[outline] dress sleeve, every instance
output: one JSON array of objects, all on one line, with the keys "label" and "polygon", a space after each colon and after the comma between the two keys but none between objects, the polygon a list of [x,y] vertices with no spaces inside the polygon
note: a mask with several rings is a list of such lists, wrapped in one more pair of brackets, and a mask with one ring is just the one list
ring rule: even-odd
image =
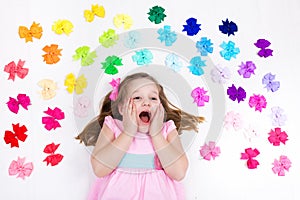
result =
[{"label": "dress sleeve", "polygon": [[173,120],[170,120],[166,122],[165,121],[162,132],[165,138],[167,137],[167,136],[172,130],[176,129],[176,126]]},{"label": "dress sleeve", "polygon": [[106,116],[104,120],[104,122],[113,132],[116,138],[121,132],[121,131],[116,123],[116,121],[110,116]]}]

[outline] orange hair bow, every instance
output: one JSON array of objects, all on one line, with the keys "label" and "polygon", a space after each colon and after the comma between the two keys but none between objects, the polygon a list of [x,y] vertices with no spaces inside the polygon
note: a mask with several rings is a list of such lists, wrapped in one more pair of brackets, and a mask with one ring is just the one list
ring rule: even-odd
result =
[{"label": "orange hair bow", "polygon": [[25,42],[32,41],[30,42],[34,41],[32,39],[33,37],[39,39],[41,38],[43,30],[41,26],[39,26],[39,23],[37,23],[33,22],[29,30],[27,27],[23,26],[19,26],[19,34],[20,38],[25,38]]}]

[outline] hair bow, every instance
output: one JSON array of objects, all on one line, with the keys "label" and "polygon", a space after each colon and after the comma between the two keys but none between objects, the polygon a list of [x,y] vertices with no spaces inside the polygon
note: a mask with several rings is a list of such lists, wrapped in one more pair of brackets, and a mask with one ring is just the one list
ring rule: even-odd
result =
[{"label": "hair bow", "polygon": [[58,88],[56,84],[53,80],[47,79],[43,79],[38,82],[38,85],[43,89],[39,92],[41,95],[41,96],[44,100],[48,100],[53,98],[54,96],[55,98],[56,92],[56,91]]},{"label": "hair bow", "polygon": [[243,160],[247,160],[247,165],[248,169],[253,169],[258,168],[256,167],[260,164],[259,163],[256,159],[253,159],[258,156],[261,153],[255,148],[256,149],[248,148],[246,150],[245,148],[245,153],[241,153],[241,159]]},{"label": "hair bow", "polygon": [[82,96],[77,99],[76,100],[74,107],[74,114],[79,117],[86,117],[88,114],[89,109],[90,105],[90,99],[86,96]]},{"label": "hair bow", "polygon": [[27,106],[31,105],[30,98],[25,94],[18,94],[17,99],[10,97],[9,96],[9,101],[7,103],[9,110],[14,113],[17,114],[19,109],[19,105],[21,105],[24,109],[28,110]]},{"label": "hair bow", "polygon": [[83,73],[82,75],[81,75],[76,79],[75,75],[72,73],[71,73],[67,75],[65,81],[64,80],[64,84],[67,88],[66,89],[69,93],[73,93],[74,90],[77,94],[81,94],[87,86],[87,81]]},{"label": "hair bow", "polygon": [[215,157],[219,156],[219,155],[221,151],[220,152],[220,147],[216,146],[216,143],[213,141],[209,141],[208,144],[206,142],[202,147],[201,145],[200,154],[205,160],[210,160],[212,159],[210,158],[215,159]]},{"label": "hair bow", "polygon": [[59,146],[61,144],[57,144],[57,145],[53,143],[46,145],[46,147],[45,147],[43,152],[47,154],[51,154],[49,155],[42,161],[47,163],[47,165],[51,164],[51,166],[54,166],[60,163],[64,156],[60,154],[55,154],[55,152]]},{"label": "hair bow", "polygon": [[37,23],[33,22],[29,30],[27,27],[23,26],[19,26],[19,34],[20,38],[25,38],[25,42],[31,41],[32,43],[32,37],[39,39],[41,38],[43,30],[42,27],[39,26],[39,23],[35,24]]},{"label": "hair bow", "polygon": [[64,113],[59,108],[55,107],[53,110],[48,107],[48,110],[43,112],[48,115],[50,116],[48,116],[42,117],[42,123],[46,125],[44,126],[49,132],[51,129],[55,129],[54,130],[58,127],[61,127],[60,122],[59,124],[58,120],[61,120],[65,118]]},{"label": "hair bow", "polygon": [[279,159],[280,160],[275,159],[273,165],[272,171],[276,174],[278,174],[278,176],[285,176],[285,171],[289,171],[289,167],[290,168],[292,163],[291,162],[287,156],[281,155]]},{"label": "hair bow", "polygon": [[106,74],[110,74],[113,75],[118,73],[119,72],[117,68],[116,67],[116,66],[120,66],[124,65],[122,63],[122,58],[121,58],[117,56],[114,55],[106,57],[105,62],[101,62],[102,66],[102,68]]},{"label": "hair bow", "polygon": [[4,71],[8,73],[9,73],[9,77],[8,80],[11,79],[14,81],[15,79],[16,74],[18,77],[22,79],[25,78],[25,77],[28,73],[29,69],[27,68],[23,68],[25,61],[23,61],[19,60],[17,66],[14,61],[11,62],[5,66]]},{"label": "hair bow", "polygon": [[94,60],[97,56],[96,51],[94,51],[90,52],[90,47],[86,46],[82,46],[80,47],[75,50],[76,54],[71,57],[75,60],[77,60],[81,59],[81,66],[88,66],[94,63]]},{"label": "hair bow", "polygon": [[61,53],[62,49],[59,49],[57,44],[51,44],[50,46],[46,45],[42,50],[46,53],[43,55],[42,55],[46,64],[54,64],[60,61],[60,57],[58,57],[62,55]]},{"label": "hair bow", "polygon": [[193,97],[194,101],[195,104],[196,102],[198,107],[204,106],[206,102],[209,102],[209,96],[205,94],[209,91],[204,90],[204,88],[196,87],[196,88],[192,90],[191,95]]},{"label": "hair bow", "polygon": [[74,27],[71,21],[70,21],[66,19],[60,19],[56,21],[55,21],[52,26],[52,29],[55,33],[60,35],[64,33],[67,35],[69,35],[72,31],[73,33],[73,27]]},{"label": "hair bow", "polygon": [[28,135],[24,133],[27,132],[27,129],[25,125],[24,125],[20,127],[19,123],[15,124],[12,124],[14,132],[6,130],[5,132],[4,139],[6,144],[11,144],[11,148],[14,147],[19,147],[19,143],[18,142],[19,140],[23,142],[26,140],[27,136]]},{"label": "hair bow", "polygon": [[133,22],[132,18],[129,15],[125,14],[118,14],[114,17],[113,21],[114,25],[118,28],[122,26],[123,25],[125,30],[126,30],[130,29],[133,23]]},{"label": "hair bow", "polygon": [[94,18],[95,15],[99,17],[104,18],[105,14],[105,10],[103,6],[99,6],[98,4],[90,6],[92,7],[91,10],[85,10],[84,12],[84,16],[87,22],[91,22],[95,19]]},{"label": "hair bow", "polygon": [[17,175],[18,175],[17,178],[22,178],[24,181],[26,175],[27,176],[29,177],[31,175],[33,168],[33,162],[25,163],[25,157],[23,158],[18,157],[18,160],[13,160],[10,165],[8,171],[10,176]]},{"label": "hair bow", "polygon": [[113,89],[109,97],[112,101],[115,101],[117,99],[118,93],[118,88],[120,84],[120,78],[116,78],[118,79],[112,79],[112,81],[108,83],[113,87]]}]

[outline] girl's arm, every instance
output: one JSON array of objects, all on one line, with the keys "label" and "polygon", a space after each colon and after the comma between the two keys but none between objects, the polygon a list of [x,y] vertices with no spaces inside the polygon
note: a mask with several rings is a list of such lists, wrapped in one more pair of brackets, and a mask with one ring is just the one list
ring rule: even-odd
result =
[{"label": "girl's arm", "polygon": [[114,138],[114,135],[111,129],[104,123],[100,133],[94,149],[93,150],[91,158],[91,162],[93,170],[96,176],[101,177],[105,176],[109,174],[116,168],[131,144],[133,137],[127,134],[123,133],[122,133],[116,138]]},{"label": "girl's arm", "polygon": [[168,135],[166,140],[162,134],[157,134],[153,136],[152,135],[152,140],[154,147],[166,174],[171,178],[178,181],[182,180],[185,176],[188,166],[188,160],[182,146],[178,133],[176,129],[173,129]]},{"label": "girl's arm", "polygon": [[136,112],[136,108],[134,104],[131,98],[122,106],[121,110],[123,118],[123,126],[124,130],[116,139],[113,132],[104,122],[91,157],[91,161],[94,172],[98,177],[102,177],[107,175],[113,171],[116,168],[126,152],[129,148],[132,142],[133,138],[137,131]]}]

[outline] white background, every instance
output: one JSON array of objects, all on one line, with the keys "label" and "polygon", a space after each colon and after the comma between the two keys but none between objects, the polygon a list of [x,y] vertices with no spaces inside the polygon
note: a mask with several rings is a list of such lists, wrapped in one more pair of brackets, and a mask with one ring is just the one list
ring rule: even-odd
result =
[{"label": "white background", "polygon": [[[73,120],[72,95],[67,92],[63,84],[66,75],[71,72],[75,74],[80,70],[79,62],[71,60],[76,48],[86,45],[94,49],[99,46],[98,37],[109,28],[113,28],[119,33],[124,31],[113,26],[113,16],[123,13],[130,15],[135,22],[131,29],[146,28],[159,28],[169,24],[176,32],[181,32],[186,19],[192,17],[197,18],[202,30],[196,36],[190,37],[196,42],[203,36],[212,39],[215,48],[211,58],[214,62],[230,67],[233,76],[226,87],[232,83],[243,86],[248,93],[264,94],[268,102],[267,109],[260,113],[249,107],[246,102],[240,104],[227,100],[226,105],[227,111],[235,110],[244,116],[246,122],[253,125],[259,131],[259,136],[250,142],[245,138],[242,132],[228,131],[224,130],[217,144],[221,149],[221,155],[211,162],[201,159],[199,153],[209,122],[199,127],[202,129],[188,152],[190,167],[184,182],[187,192],[187,200],[198,199],[210,200],[229,199],[233,200],[270,199],[277,200],[282,199],[293,200],[300,199],[300,160],[298,155],[300,141],[299,132],[297,128],[299,108],[297,99],[299,66],[298,62],[300,39],[300,2],[296,0],[281,1],[277,0],[257,0],[241,1],[235,0],[219,1],[215,0],[207,1],[141,1],[135,0],[129,1],[113,0],[94,1],[88,0],[84,1],[56,0],[48,1],[28,0],[1,1],[0,12],[1,33],[0,42],[0,93],[0,129],[1,133],[0,152],[0,199],[16,200],[20,199],[41,200],[55,199],[64,200],[82,200],[86,198],[93,176],[89,162],[89,154],[85,147],[73,139],[78,133]],[[288,122],[281,128],[286,131],[289,139],[286,144],[275,147],[268,142],[267,134],[272,127],[270,116],[272,106],[278,106],[284,109]],[[5,130],[11,130],[11,123],[25,124],[28,129],[28,138],[24,143],[20,142],[20,148],[10,148],[3,140]],[[47,107],[60,107],[65,113],[66,117],[61,123],[62,127],[48,132],[41,123],[41,118]],[[16,160],[18,156],[25,157],[27,162],[33,162],[34,169],[30,177],[26,177],[24,181],[8,175],[8,168],[12,160]],[[27,43],[18,37],[18,27],[22,25],[29,28],[33,21],[39,23],[44,29],[42,39]],[[25,67],[29,67],[29,74],[25,79],[7,80],[8,74],[3,71],[5,65],[12,61],[16,62],[20,59],[25,60]],[[45,77],[57,81],[59,89],[55,98],[48,101],[39,98],[37,82]],[[17,115],[9,111],[6,104],[10,96],[15,97],[20,93],[25,93],[30,96],[32,104],[27,112],[22,107]],[[65,156],[62,162],[55,167],[47,166],[43,159],[47,156],[43,152],[44,146],[53,142],[61,144],[57,151]],[[61,61],[54,65],[48,65],[43,62],[43,46],[57,43],[63,49]],[[227,40],[233,40],[242,52],[232,61],[225,61],[219,54],[220,49],[218,45]],[[245,161],[240,160],[240,154],[248,147],[257,148],[261,153],[257,158],[260,163],[257,169],[249,170],[245,165]],[[281,155],[288,156],[293,165],[283,178],[278,176],[271,171],[273,160]],[[97,18],[91,23],[86,22],[82,12],[96,2],[106,8],[106,18]],[[74,25],[73,32],[68,36],[55,34],[51,29],[52,24],[59,19],[69,19]],[[257,66],[256,75],[248,80],[241,78],[236,71],[240,63],[251,59]],[[149,8],[157,5],[165,7],[167,16],[162,24],[156,25],[147,20]],[[281,83],[280,89],[275,93],[267,92],[261,83],[261,77],[271,71]],[[270,48],[274,50],[272,58],[261,58],[256,55],[258,49],[252,44],[261,38],[268,39],[271,43]],[[218,26],[227,18],[238,25],[238,32],[233,36],[228,37],[220,33]],[[202,114],[210,117],[210,112]]]}]

